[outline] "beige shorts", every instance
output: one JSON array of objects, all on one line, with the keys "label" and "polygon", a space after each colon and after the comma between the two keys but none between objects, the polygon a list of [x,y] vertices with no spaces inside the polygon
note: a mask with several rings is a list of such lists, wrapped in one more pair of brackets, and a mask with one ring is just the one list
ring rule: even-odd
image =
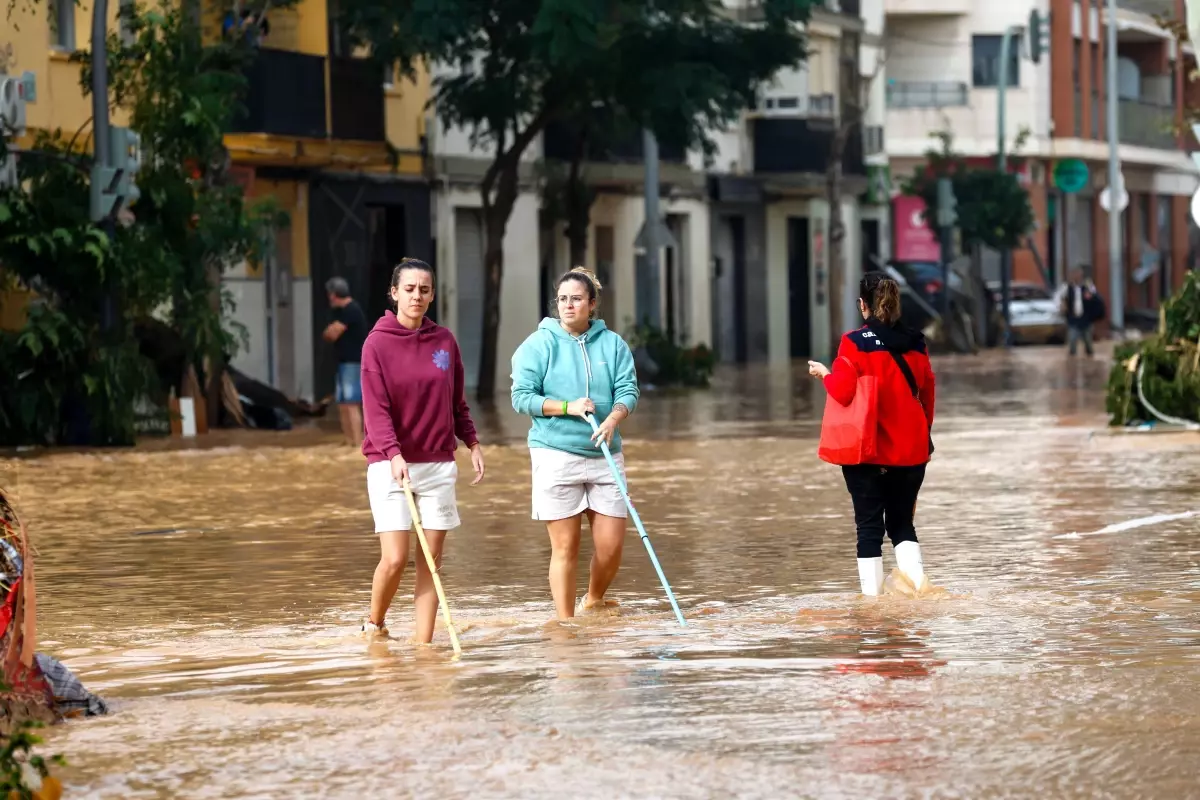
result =
[{"label": "beige shorts", "polygon": [[[589,509],[606,516],[623,519],[627,517],[626,505],[606,459],[602,457],[589,458],[548,448],[531,448],[532,476],[532,516],[534,520],[553,521],[573,517]],[[626,481],[623,455],[619,453],[612,456],[621,474],[622,481]]]},{"label": "beige shorts", "polygon": [[[435,531],[450,531],[460,526],[456,497],[457,464],[452,462],[409,463],[409,475],[421,523],[424,529]],[[367,487],[376,533],[413,530],[412,518],[404,489],[393,479],[389,460],[370,464],[367,471]]]}]

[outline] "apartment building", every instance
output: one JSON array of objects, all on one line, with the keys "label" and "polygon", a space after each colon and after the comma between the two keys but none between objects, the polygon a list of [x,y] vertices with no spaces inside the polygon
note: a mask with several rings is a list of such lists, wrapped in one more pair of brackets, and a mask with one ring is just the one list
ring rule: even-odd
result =
[{"label": "apartment building", "polygon": [[[709,177],[712,263],[712,330],[714,347],[723,362],[768,361],[778,363],[828,352],[830,347],[829,236],[830,209],[826,193],[826,170],[836,129],[846,119],[840,80],[843,68],[857,69],[860,86],[869,80],[865,116],[850,132],[843,159],[844,276],[842,321],[853,318],[854,296],[864,257],[878,253],[889,229],[887,163],[883,150],[882,0],[830,0],[814,10],[807,30],[810,52],[807,63],[780,72],[738,124],[718,136],[718,152]],[[754,2],[727,2],[733,11],[753,21]]]},{"label": "apartment building", "polygon": [[[226,140],[235,175],[250,197],[273,197],[290,216],[290,227],[276,232],[270,254],[263,263],[231,265],[223,277],[237,304],[233,317],[249,331],[249,347],[236,355],[235,367],[294,396],[320,397],[333,392],[334,355],[319,335],[329,320],[324,283],[332,275],[343,275],[371,314],[382,313],[391,265],[404,254],[433,259],[429,190],[423,163],[424,106],[429,95],[428,79],[403,83],[349,52],[332,21],[326,0],[302,0],[292,8],[271,10],[248,81],[247,113]],[[68,60],[89,39],[92,4],[51,0],[40,4],[19,4],[0,38],[0,71],[30,77],[37,96],[27,105],[27,147],[40,132],[79,130],[91,116],[90,100],[80,92],[80,66]],[[205,3],[202,10],[206,36],[221,36],[223,5]],[[110,30],[117,31],[118,2],[109,2]],[[115,110],[113,124],[128,124],[123,111]]]},{"label": "apartment building", "polygon": [[[1028,247],[1013,254],[1016,279],[1058,282],[1071,266],[1088,266],[1100,287],[1109,287],[1108,215],[1098,200],[1108,183],[1107,104],[1118,103],[1119,152],[1129,203],[1122,215],[1122,249],[1128,309],[1152,310],[1192,265],[1189,201],[1199,181],[1186,151],[1196,146],[1182,129],[1184,102],[1194,91],[1186,78],[1196,61],[1191,45],[1180,45],[1154,17],[1184,18],[1183,0],[1118,0],[1117,52],[1109,54],[1106,39],[1107,12],[1104,0],[1017,0],[1004,3],[979,3],[968,0],[885,0],[887,67],[887,150],[894,177],[906,177],[921,162],[932,131],[950,130],[959,153],[983,160],[997,153],[998,104],[997,87],[1001,69],[1007,69],[1005,136],[1010,151],[1020,131],[1028,131],[1019,177],[1028,188],[1038,224]],[[1005,66],[1000,64],[1001,37],[1008,26],[1025,26],[1033,9],[1049,19],[1049,57],[1036,65],[1022,55],[1025,45],[1013,49]],[[1054,182],[1055,166],[1077,160],[1087,166],[1088,180],[1078,191],[1065,191]],[[1115,56],[1119,78],[1116,98],[1108,96],[1106,64]],[[896,214],[896,235],[902,238],[914,224],[909,213]],[[984,268],[993,277],[998,270],[994,253]]]}]

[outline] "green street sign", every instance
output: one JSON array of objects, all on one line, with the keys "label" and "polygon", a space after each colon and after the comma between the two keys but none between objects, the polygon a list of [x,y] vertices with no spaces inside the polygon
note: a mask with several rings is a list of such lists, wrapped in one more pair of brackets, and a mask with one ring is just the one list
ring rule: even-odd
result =
[{"label": "green street sign", "polygon": [[1079,159],[1066,159],[1057,162],[1054,168],[1053,175],[1055,186],[1062,191],[1069,194],[1079,192],[1087,186],[1089,175],[1089,171],[1085,162]]}]

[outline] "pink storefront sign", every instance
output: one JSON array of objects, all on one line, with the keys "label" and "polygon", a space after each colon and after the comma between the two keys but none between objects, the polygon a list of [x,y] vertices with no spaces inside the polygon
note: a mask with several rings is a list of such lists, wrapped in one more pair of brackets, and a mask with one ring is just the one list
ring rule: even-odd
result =
[{"label": "pink storefront sign", "polygon": [[923,220],[925,205],[922,198],[904,195],[900,195],[893,199],[894,260],[908,262],[940,262],[940,248],[934,232]]}]

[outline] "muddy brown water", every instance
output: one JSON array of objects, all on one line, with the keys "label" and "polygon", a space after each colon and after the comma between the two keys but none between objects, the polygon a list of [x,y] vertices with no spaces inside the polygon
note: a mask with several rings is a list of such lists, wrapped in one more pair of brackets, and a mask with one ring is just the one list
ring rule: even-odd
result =
[{"label": "muddy brown water", "polygon": [[377,554],[365,492],[364,461],[323,433],[230,437],[207,449],[50,454],[1,462],[38,547],[40,649],[61,657],[116,708],[112,717],[71,723],[49,731],[48,749],[67,755],[68,796],[137,798],[416,797],[1197,797],[1200,789],[1200,516],[1200,436],[1099,435],[1105,362],[1068,362],[1060,351],[1022,350],[970,359],[940,358],[938,448],[917,513],[928,573],[951,594],[941,601],[858,597],[849,500],[837,471],[814,456],[820,399],[806,375],[753,368],[723,371],[710,392],[648,393],[626,428],[629,474],[636,503],[691,625],[678,628],[633,529],[614,591],[620,610],[555,624],[545,577],[550,549],[543,529],[529,518],[529,468],[521,421],[505,411],[480,414],[490,474],[481,487],[459,486],[464,525],[449,541],[443,579],[462,632],[464,657],[455,663],[440,626],[432,648],[408,646],[411,600],[402,594],[388,621],[398,641],[371,649],[356,639]]}]

